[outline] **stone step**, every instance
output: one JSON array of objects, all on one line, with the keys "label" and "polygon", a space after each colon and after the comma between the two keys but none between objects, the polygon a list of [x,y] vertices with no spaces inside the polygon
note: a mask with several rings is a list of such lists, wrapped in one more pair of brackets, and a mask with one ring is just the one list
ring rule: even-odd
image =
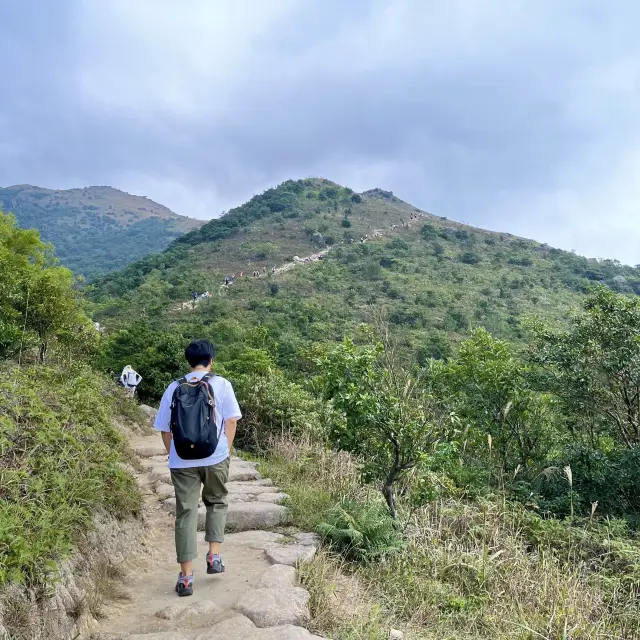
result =
[{"label": "stone step", "polygon": [[250,619],[243,615],[236,615],[215,625],[208,631],[196,637],[196,640],[323,640],[320,636],[313,635],[307,630],[301,627],[288,624],[269,628],[257,628]]},{"label": "stone step", "polygon": [[256,529],[269,529],[286,523],[289,519],[289,510],[280,505],[260,502],[239,502],[237,503],[230,503],[227,514],[227,528],[231,531],[244,531]]},{"label": "stone step", "polygon": [[[284,524],[288,521],[289,513],[285,507],[276,504],[259,502],[229,502],[227,514],[227,530],[236,532],[260,529],[267,529]],[[206,507],[203,505],[198,507],[197,518],[198,530],[202,532],[205,528],[206,514]],[[168,513],[175,515],[176,502],[175,498],[168,498],[163,503],[163,507]]]}]

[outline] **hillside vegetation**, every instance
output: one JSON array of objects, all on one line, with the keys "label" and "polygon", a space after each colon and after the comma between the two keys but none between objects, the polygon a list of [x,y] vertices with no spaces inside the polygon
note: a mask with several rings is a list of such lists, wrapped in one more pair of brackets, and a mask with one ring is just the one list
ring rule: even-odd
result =
[{"label": "hillside vegetation", "polygon": [[154,251],[160,251],[181,234],[198,227],[202,222],[179,215],[145,197],[136,196],[105,186],[66,190],[51,190],[29,185],[17,185],[0,189],[0,209],[14,213],[21,228],[38,228],[44,241],[52,243],[61,262],[77,274],[90,278],[121,267]]},{"label": "hillside vegetation", "polygon": [[[370,322],[373,307],[383,307],[403,347],[419,364],[431,357],[447,357],[472,328],[482,326],[497,337],[519,340],[523,336],[522,318],[531,315],[562,324],[592,283],[602,281],[620,292],[640,292],[640,270],[611,261],[598,262],[517,237],[472,228],[422,212],[379,189],[361,195],[323,180],[288,181],[175,241],[166,252],[152,255],[98,281],[91,288],[90,297],[97,303],[93,315],[108,326],[123,327],[122,318],[136,317],[134,332],[148,333],[163,332],[191,335],[212,326],[225,327],[216,337],[222,351],[235,342],[235,331],[256,330],[260,344],[269,344],[277,363],[287,369],[304,371],[310,350],[319,342],[334,341],[352,333],[360,322]],[[323,260],[296,267],[273,276],[253,279],[251,272],[289,263],[295,256],[304,257],[330,247]],[[192,290],[213,292],[213,298],[201,302],[194,311],[176,309],[179,302],[189,300]],[[165,380],[154,387],[154,377],[146,377],[141,392],[155,398]],[[220,289],[225,275],[237,275],[231,286]]]},{"label": "hillside vegetation", "polygon": [[38,637],[32,622],[40,631],[46,621],[29,619],[29,606],[52,597],[52,586],[59,578],[59,563],[69,557],[75,544],[90,532],[95,515],[103,514],[123,520],[139,513],[142,499],[126,466],[130,453],[114,421],[127,422],[127,415],[136,417],[136,406],[119,396],[112,382],[89,364],[98,352],[98,335],[85,313],[71,271],[52,262],[48,247],[40,241],[37,231],[18,229],[12,217],[0,213],[0,633],[16,639]]},{"label": "hillside vegetation", "polygon": [[[614,262],[590,260],[531,241],[468,227],[421,212],[380,189],[358,195],[327,180],[289,181],[175,241],[169,249],[98,280],[89,290],[92,312],[107,328],[101,343],[99,366],[113,372],[130,363],[144,376],[140,394],[156,400],[170,380],[185,373],[181,351],[190,337],[208,337],[220,346],[216,370],[232,379],[245,416],[236,442],[262,459],[267,473],[287,489],[295,521],[322,534],[325,550],[304,572],[318,628],[339,638],[387,639],[390,626],[402,627],[412,639],[639,638],[640,548],[638,541],[640,479],[637,461],[640,450],[640,308],[638,269]],[[214,294],[194,305],[184,304],[193,289]],[[310,263],[292,261],[330,248],[321,260]],[[224,275],[237,275],[230,286],[222,285]],[[269,276],[269,266],[291,265]]]}]

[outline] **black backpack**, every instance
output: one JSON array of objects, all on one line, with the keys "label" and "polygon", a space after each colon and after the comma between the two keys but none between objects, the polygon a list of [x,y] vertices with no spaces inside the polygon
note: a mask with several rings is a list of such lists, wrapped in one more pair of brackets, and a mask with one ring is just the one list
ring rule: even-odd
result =
[{"label": "black backpack", "polygon": [[180,458],[189,460],[206,458],[212,455],[217,447],[221,433],[217,431],[214,395],[209,380],[216,376],[208,371],[200,380],[193,379],[190,381],[185,377],[178,380],[178,385],[174,391],[171,404],[171,430],[176,452]]}]

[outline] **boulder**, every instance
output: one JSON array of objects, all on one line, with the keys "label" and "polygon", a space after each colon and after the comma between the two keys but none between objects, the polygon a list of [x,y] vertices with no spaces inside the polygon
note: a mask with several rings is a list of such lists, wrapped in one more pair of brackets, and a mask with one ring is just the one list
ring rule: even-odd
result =
[{"label": "boulder", "polygon": [[157,409],[148,405],[142,404],[139,405],[141,411],[152,421],[155,420],[156,414],[157,416],[158,411]]},{"label": "boulder", "polygon": [[233,492],[228,494],[227,498],[228,502],[249,502],[257,500],[257,494],[240,493]]},{"label": "boulder", "polygon": [[389,640],[403,640],[404,636],[403,632],[399,630],[391,628],[389,632]]},{"label": "boulder", "polygon": [[139,456],[145,458],[151,458],[163,456],[164,461],[167,456],[165,447],[159,435],[153,435],[151,436],[139,437],[132,441],[131,445],[135,453]]},{"label": "boulder", "polygon": [[310,562],[314,557],[317,550],[317,546],[311,546],[296,544],[276,544],[266,549],[266,555],[269,561],[277,565],[287,565],[291,567],[297,566],[300,563]]},{"label": "boulder", "polygon": [[227,516],[227,528],[231,531],[245,531],[255,529],[269,529],[286,523],[289,517],[289,512],[285,507],[273,504],[260,502],[233,502],[229,504]]},{"label": "boulder", "polygon": [[309,593],[304,589],[297,587],[288,587],[283,589],[263,588],[252,589],[244,593],[237,602],[234,608],[249,619],[258,627],[262,628],[283,625],[303,625],[308,621],[309,617],[308,605]]}]

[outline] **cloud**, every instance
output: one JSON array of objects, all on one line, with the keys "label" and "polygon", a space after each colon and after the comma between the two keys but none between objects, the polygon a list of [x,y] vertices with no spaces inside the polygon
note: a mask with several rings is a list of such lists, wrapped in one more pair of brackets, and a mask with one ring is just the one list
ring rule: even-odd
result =
[{"label": "cloud", "polygon": [[178,3],[168,0],[61,0],[60,4],[37,0],[27,5],[16,1],[0,8],[0,37],[5,95],[0,111],[0,179],[1,183],[29,182],[57,188],[104,183],[146,195],[184,214],[210,218],[285,178],[323,175],[359,190],[381,185],[423,209],[480,226],[518,233],[593,256],[613,256],[630,263],[639,262],[640,217],[635,214],[639,166],[640,46],[633,31],[640,9],[629,0],[609,6],[593,0],[516,0],[506,3],[501,0],[356,0],[346,3],[335,0],[188,0]]}]

